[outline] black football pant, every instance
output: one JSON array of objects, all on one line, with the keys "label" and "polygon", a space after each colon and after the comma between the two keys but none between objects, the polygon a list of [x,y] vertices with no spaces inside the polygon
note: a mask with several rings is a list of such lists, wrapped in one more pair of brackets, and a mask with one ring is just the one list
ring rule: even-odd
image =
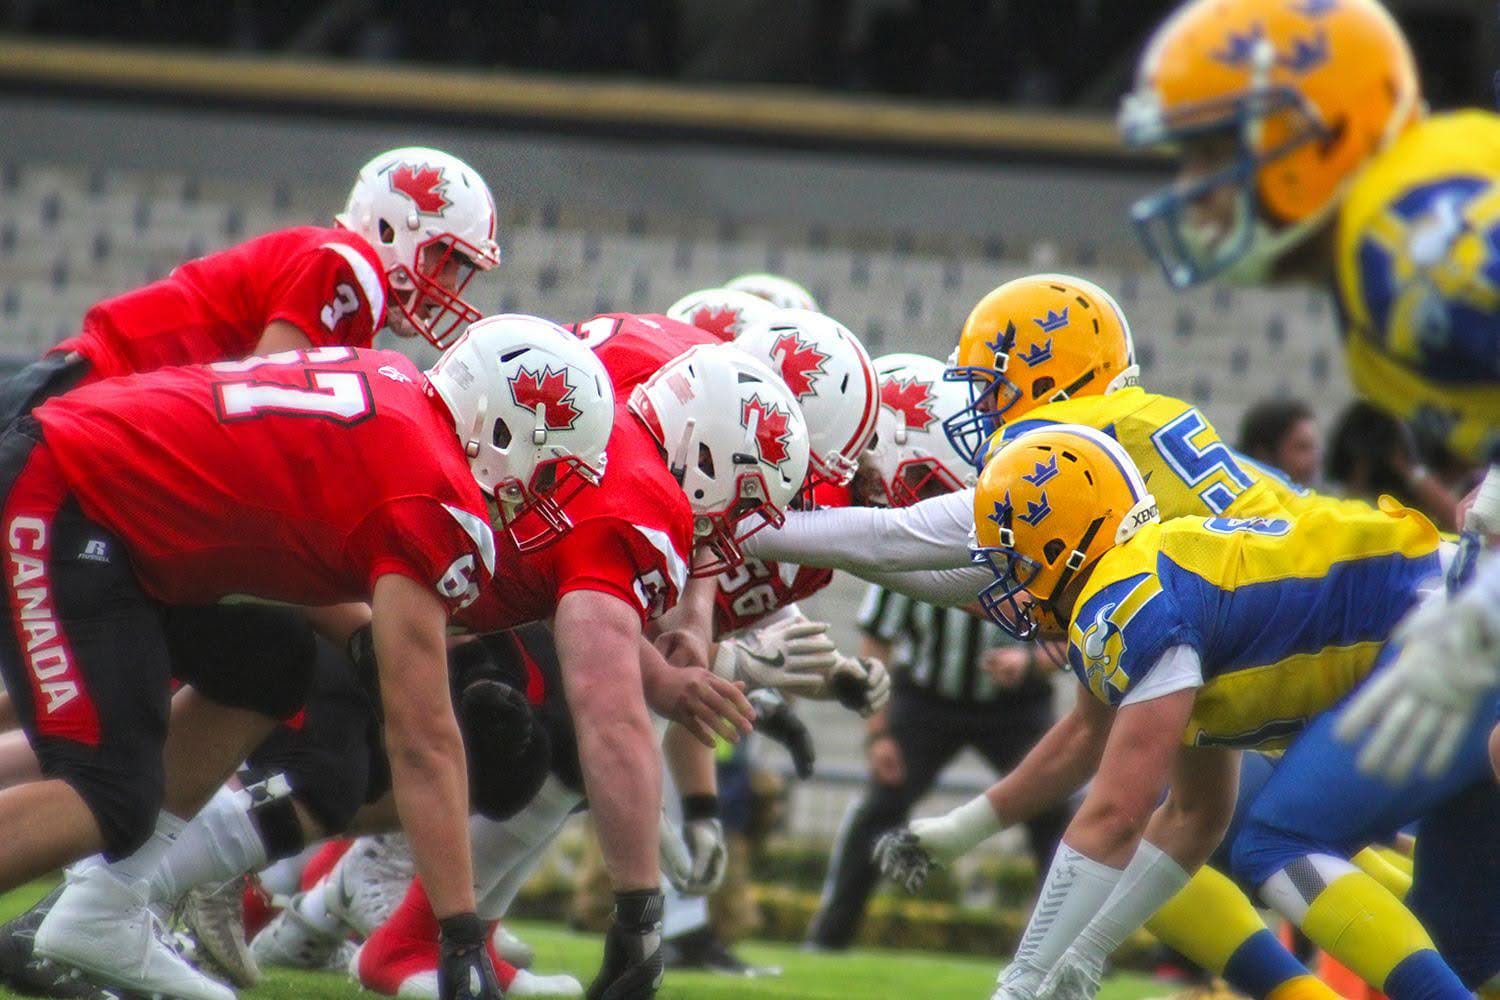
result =
[{"label": "black football pant", "polygon": [[[828,949],[848,948],[857,934],[867,901],[880,876],[871,854],[880,835],[906,823],[914,805],[927,794],[943,770],[964,748],[973,747],[999,773],[1012,770],[1053,723],[1050,701],[1039,699],[972,705],[937,699],[913,689],[898,687],[892,698],[888,719],[890,734],[900,748],[905,766],[905,783],[892,787],[870,780],[863,795],[846,816],[836,840],[820,907],[808,931],[809,942]],[[1071,814],[1067,808],[1054,809],[1026,824],[1029,843],[1039,872],[1046,871]]]}]

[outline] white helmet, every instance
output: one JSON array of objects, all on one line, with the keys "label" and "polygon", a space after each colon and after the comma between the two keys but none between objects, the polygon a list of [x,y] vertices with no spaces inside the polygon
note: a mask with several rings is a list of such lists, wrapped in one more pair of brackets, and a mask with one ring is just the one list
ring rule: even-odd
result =
[{"label": "white helmet", "polygon": [[877,475],[887,503],[892,506],[910,506],[923,498],[963,488],[973,471],[954,448],[943,429],[943,421],[970,404],[966,385],[944,379],[946,364],[932,357],[907,353],[895,353],[876,358],[874,365],[879,382],[880,406],[875,435],[865,456]]},{"label": "white helmet", "polygon": [[696,543],[707,546],[713,558],[694,567],[695,576],[712,576],[744,561],[738,544],[765,524],[780,525],[785,507],[799,491],[806,476],[809,455],[806,426],[800,408],[784,384],[762,364],[732,345],[697,345],[663,366],[648,380],[634,388],[627,406],[641,419],[668,457],[669,469],[680,484],[694,511]]},{"label": "white helmet", "polygon": [[503,522],[523,550],[540,547],[572,526],[562,509],[566,501],[588,484],[597,485],[605,472],[605,447],[613,427],[614,396],[610,380],[597,356],[563,328],[547,320],[527,315],[498,315],[475,321],[426,373],[429,387],[446,405],[479,487],[499,503]]},{"label": "white helmet", "polygon": [[725,288],[746,292],[768,301],[780,308],[820,311],[820,307],[808,289],[790,279],[770,273],[746,273],[726,282]]},{"label": "white helmet", "polygon": [[336,222],[367,240],[379,256],[392,292],[387,322],[400,335],[420,334],[438,347],[446,347],[466,324],[478,320],[481,314],[460,296],[476,270],[487,271],[500,264],[500,249],[495,239],[497,223],[494,200],[483,178],[461,160],[437,149],[409,147],[384,152],[361,167],[344,211],[336,216]]},{"label": "white helmet", "polygon": [[727,342],[735,340],[744,330],[749,321],[775,312],[777,307],[760,297],[747,292],[724,288],[710,288],[692,292],[675,302],[665,313],[668,317],[710,333]]},{"label": "white helmet", "polygon": [[779,373],[803,410],[809,428],[810,464],[809,490],[822,481],[845,486],[854,476],[861,453],[866,449],[875,428],[879,402],[877,378],[870,358],[861,343],[846,327],[824,314],[803,310],[784,309],[751,323],[735,344]]}]

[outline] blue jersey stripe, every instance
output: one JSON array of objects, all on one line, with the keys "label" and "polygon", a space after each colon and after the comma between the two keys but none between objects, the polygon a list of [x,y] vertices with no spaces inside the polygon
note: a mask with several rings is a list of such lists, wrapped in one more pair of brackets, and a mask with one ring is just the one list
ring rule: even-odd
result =
[{"label": "blue jersey stripe", "polygon": [[1207,645],[1201,652],[1206,679],[1354,643],[1383,640],[1416,598],[1416,587],[1440,571],[1435,553],[1417,557],[1397,553],[1346,560],[1333,565],[1326,575],[1313,578],[1286,578],[1239,585],[1225,590],[1161,554],[1158,566],[1159,577],[1188,621],[1196,622]]}]

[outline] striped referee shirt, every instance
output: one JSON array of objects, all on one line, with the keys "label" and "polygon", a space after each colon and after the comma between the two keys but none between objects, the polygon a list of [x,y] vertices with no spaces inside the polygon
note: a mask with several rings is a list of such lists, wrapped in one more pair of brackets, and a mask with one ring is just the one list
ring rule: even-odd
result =
[{"label": "striped referee shirt", "polygon": [[865,636],[891,645],[894,676],[910,687],[945,700],[970,703],[989,703],[1001,699],[1051,698],[1051,685],[1034,669],[1018,688],[1002,689],[980,665],[982,654],[992,648],[1019,644],[991,622],[957,608],[944,608],[927,604],[871,584],[862,601],[857,622]]}]

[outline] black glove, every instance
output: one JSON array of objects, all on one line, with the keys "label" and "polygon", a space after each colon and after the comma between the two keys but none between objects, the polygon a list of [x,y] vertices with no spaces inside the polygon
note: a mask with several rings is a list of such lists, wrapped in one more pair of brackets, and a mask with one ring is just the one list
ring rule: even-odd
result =
[{"label": "black glove", "polygon": [[523,692],[495,680],[481,679],[470,682],[458,696],[458,716],[466,752],[472,804],[481,815],[498,822],[510,818],[530,803],[547,779],[551,765],[551,742],[547,729],[537,717]]},{"label": "black glove", "polygon": [[606,937],[604,954],[600,970],[587,992],[587,1000],[649,1000],[656,995],[664,974],[664,957],[662,951],[662,917],[664,902],[662,893],[655,889],[616,893],[615,919]]},{"label": "black glove", "polygon": [[789,753],[798,779],[805,779],[813,775],[816,755],[810,732],[785,697],[770,688],[753,691],[748,697],[757,712],[754,728],[770,739],[783,745]]},{"label": "black glove", "polygon": [[440,962],[438,972],[438,1000],[503,1000],[504,994],[499,984],[485,945],[486,927],[473,912],[450,917],[440,921]]}]

